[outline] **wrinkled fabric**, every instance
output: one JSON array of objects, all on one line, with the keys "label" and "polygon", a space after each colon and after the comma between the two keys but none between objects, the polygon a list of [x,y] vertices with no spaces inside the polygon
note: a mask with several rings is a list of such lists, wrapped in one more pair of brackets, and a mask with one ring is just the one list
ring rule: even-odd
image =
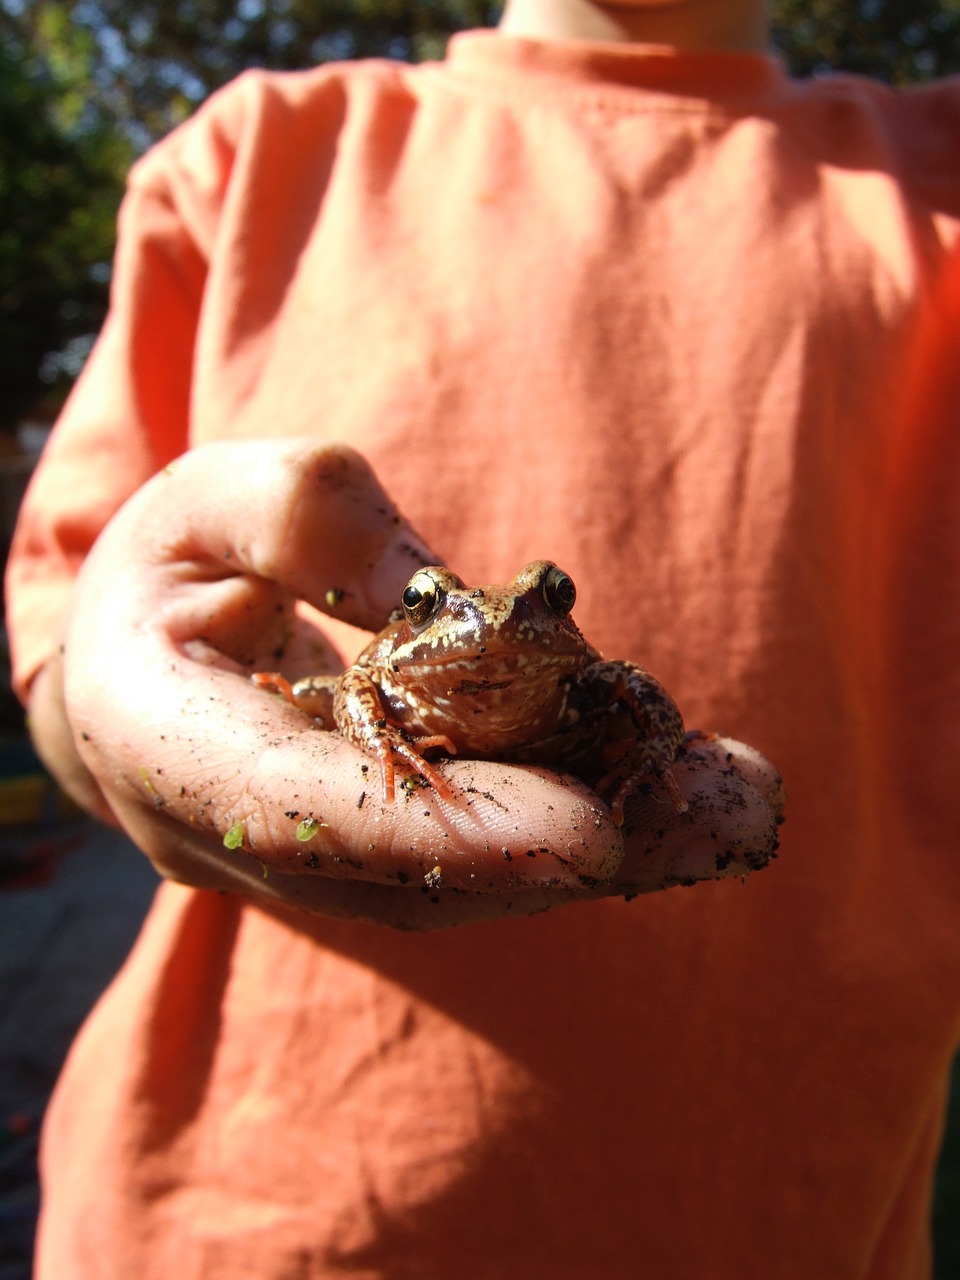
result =
[{"label": "wrinkled fabric", "polygon": [[76,566],[111,511],[154,471],[197,441],[304,434],[360,447],[413,523],[467,581],[508,581],[526,560],[550,556],[578,582],[580,628],[607,656],[641,661],[677,696],[688,723],[726,732],[761,748],[784,773],[789,799],[780,859],[753,877],[422,937],[260,908],[237,897],[164,886],[132,957],[79,1036],[47,1119],[39,1277],[223,1280],[583,1278],[918,1278],[930,1275],[929,1196],[950,1062],[960,1036],[960,842],[953,796],[960,719],[956,390],[939,398],[922,350],[959,319],[936,309],[944,263],[960,227],[960,84],[897,93],[850,77],[791,83],[775,61],[747,55],[676,55],[643,46],[551,45],[471,32],[437,65],[360,64],[239,78],[135,167],[124,206],[111,316],[28,494],[10,570],[10,620],[20,689],[51,650]]}]

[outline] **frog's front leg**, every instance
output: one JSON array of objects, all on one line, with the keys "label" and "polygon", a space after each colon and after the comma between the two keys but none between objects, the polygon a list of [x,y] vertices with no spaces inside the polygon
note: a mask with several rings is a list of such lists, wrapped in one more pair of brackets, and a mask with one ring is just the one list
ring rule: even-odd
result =
[{"label": "frog's front leg", "polygon": [[421,754],[425,749],[440,748],[449,754],[456,754],[456,745],[445,735],[428,735],[412,737],[388,716],[377,685],[361,667],[351,667],[338,679],[334,703],[334,713],[337,725],[344,737],[368,754],[376,757],[380,766],[384,801],[393,802],[395,795],[395,758],[399,757],[426,781],[438,794],[447,799],[453,798],[447,783]]},{"label": "frog's front leg", "polygon": [[622,825],[625,801],[644,783],[653,780],[663,782],[678,812],[684,812],[688,806],[674,775],[672,767],[684,737],[684,725],[679,709],[662,685],[646,671],[630,662],[601,661],[591,665],[584,674],[594,705],[606,706],[611,714],[611,730],[603,745],[603,760],[609,771],[596,784],[597,791],[608,797],[613,819]]}]

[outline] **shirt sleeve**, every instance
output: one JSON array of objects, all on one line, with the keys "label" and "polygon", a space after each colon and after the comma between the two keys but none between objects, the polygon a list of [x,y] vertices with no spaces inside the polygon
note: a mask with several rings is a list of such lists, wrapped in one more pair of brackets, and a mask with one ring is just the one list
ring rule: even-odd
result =
[{"label": "shirt sleeve", "polygon": [[890,640],[884,659],[903,710],[895,717],[889,736],[914,797],[914,834],[949,850],[954,865],[959,827],[954,804],[943,800],[955,794],[957,763],[960,754],[960,600],[960,362],[957,357],[960,334],[960,246],[948,257],[939,286],[932,289],[919,325],[916,344],[904,369],[900,402],[893,408],[897,421],[884,490],[877,497],[888,539],[882,561],[887,588],[885,621]]},{"label": "shirt sleeve", "polygon": [[59,645],[75,574],[105,522],[142,483],[185,449],[189,438],[192,369],[207,265],[206,246],[213,210],[212,190],[222,185],[223,169],[214,147],[200,145],[197,136],[209,137],[211,129],[198,119],[168,139],[133,168],[121,210],[109,314],[89,360],[50,438],[22,505],[7,569],[7,615],[15,691],[24,699],[33,676]]}]

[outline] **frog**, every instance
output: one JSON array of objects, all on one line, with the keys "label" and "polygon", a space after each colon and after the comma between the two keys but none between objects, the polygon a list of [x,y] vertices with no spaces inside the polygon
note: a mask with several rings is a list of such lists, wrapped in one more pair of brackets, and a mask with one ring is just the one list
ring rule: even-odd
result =
[{"label": "frog", "polygon": [[606,660],[585,638],[571,616],[578,594],[571,576],[548,559],[527,563],[512,581],[501,585],[468,586],[449,568],[433,565],[418,569],[407,582],[388,624],[340,675],[312,675],[291,683],[278,672],[255,672],[256,685],[281,695],[324,728],[334,730],[378,763],[383,802],[395,802],[397,769],[448,801],[454,799],[451,786],[426,753],[554,767],[583,778],[606,802],[616,825],[623,825],[625,802],[642,787],[683,812],[687,807],[673,770],[684,740],[684,723],[676,703],[659,681],[634,662]]}]

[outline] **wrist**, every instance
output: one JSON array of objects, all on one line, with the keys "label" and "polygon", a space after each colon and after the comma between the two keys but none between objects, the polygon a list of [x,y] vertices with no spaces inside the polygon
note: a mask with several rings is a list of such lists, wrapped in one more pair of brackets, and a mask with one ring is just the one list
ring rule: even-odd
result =
[{"label": "wrist", "polygon": [[96,780],[79,753],[67,711],[63,688],[63,653],[60,649],[39,671],[31,684],[27,708],[27,727],[37,754],[44,766],[62,789],[77,805],[102,820],[115,824],[115,819]]}]

